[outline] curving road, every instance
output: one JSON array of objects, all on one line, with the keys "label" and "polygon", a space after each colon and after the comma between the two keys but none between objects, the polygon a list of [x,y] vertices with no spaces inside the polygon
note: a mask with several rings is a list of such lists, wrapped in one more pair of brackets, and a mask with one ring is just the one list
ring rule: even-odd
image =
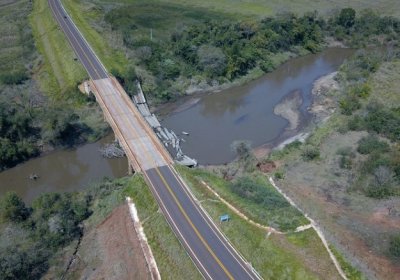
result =
[{"label": "curving road", "polygon": [[95,95],[107,119],[124,148],[129,160],[136,168],[141,170],[167,221],[204,278],[209,279],[261,279],[247,262],[241,257],[225,238],[200,206],[185,184],[172,166],[172,161],[162,145],[137,111],[118,82],[108,75],[107,71],[65,11],[59,0],[48,0],[49,4],[53,14],[67,38],[76,55],[87,71],[95,88]]}]

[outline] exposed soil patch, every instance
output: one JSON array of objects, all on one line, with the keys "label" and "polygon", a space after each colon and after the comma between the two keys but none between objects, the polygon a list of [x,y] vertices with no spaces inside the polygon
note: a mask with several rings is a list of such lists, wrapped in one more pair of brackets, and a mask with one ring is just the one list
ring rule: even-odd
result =
[{"label": "exposed soil patch", "polygon": [[118,207],[99,225],[85,234],[82,240],[81,245],[78,251],[76,260],[73,262],[65,279],[151,279],[147,267],[146,262],[129,213],[128,206],[125,204]]},{"label": "exposed soil patch", "polygon": [[264,161],[266,162],[261,162],[257,163],[257,167],[260,171],[264,173],[268,173],[276,169],[276,164],[272,161]]}]

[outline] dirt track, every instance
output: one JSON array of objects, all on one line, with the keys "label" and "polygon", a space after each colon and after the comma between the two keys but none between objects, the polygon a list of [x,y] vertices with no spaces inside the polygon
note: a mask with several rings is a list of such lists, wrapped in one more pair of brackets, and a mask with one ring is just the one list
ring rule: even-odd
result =
[{"label": "dirt track", "polygon": [[125,204],[116,208],[104,221],[91,231],[85,234],[78,252],[76,261],[72,266],[66,279],[150,279],[150,277],[140,244],[133,227],[133,223],[129,213],[128,206]]}]

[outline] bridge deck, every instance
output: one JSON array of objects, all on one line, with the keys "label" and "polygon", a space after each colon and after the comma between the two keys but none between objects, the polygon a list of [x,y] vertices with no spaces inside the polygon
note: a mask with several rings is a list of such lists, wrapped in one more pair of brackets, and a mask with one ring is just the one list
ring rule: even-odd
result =
[{"label": "bridge deck", "polygon": [[[130,161],[136,161],[143,172],[152,168],[170,164],[173,160],[163,150],[162,144],[152,139],[151,130],[143,120],[136,108],[133,107],[129,98],[125,92],[118,87],[116,81],[110,78],[91,80],[92,88],[97,100],[102,106],[108,120],[114,131],[118,131],[117,136],[125,150],[128,150],[127,156]],[[133,167],[137,170],[137,165]]]}]

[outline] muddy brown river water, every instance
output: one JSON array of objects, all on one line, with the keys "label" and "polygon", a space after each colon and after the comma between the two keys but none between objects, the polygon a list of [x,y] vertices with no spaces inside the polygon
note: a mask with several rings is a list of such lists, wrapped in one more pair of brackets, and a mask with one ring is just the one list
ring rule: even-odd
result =
[{"label": "muddy brown river water", "polygon": [[[126,158],[112,159],[106,159],[102,157],[99,151],[100,147],[105,143],[113,142],[114,136],[110,135],[95,143],[87,144],[77,148],[65,150],[56,151],[44,156],[30,160],[13,168],[7,170],[0,173],[0,196],[7,191],[14,191],[26,201],[30,201],[42,193],[47,192],[59,192],[80,190],[90,183],[98,181],[105,177],[113,178],[126,176],[128,170]],[[28,178],[33,172],[40,177],[36,180],[32,180]]]},{"label": "muddy brown river water", "polygon": [[[336,70],[345,59],[355,51],[347,49],[329,49],[324,52],[290,60],[275,71],[245,85],[216,93],[196,95],[190,98],[198,98],[198,102],[191,106],[183,105],[169,106],[167,111],[162,112],[162,124],[179,134],[183,131],[190,132],[188,136],[181,135],[187,141],[182,144],[183,151],[190,156],[195,158],[202,164],[218,164],[231,161],[235,156],[230,147],[232,142],[236,140],[249,140],[254,147],[267,143],[273,143],[289,135],[285,131],[288,125],[288,121],[274,114],[272,108],[294,90],[300,90],[303,102],[300,108],[303,126],[308,120],[307,108],[311,101],[311,90],[313,82],[320,77]],[[16,192],[28,202],[43,192],[58,191],[72,191],[82,189],[91,182],[98,181],[104,177],[117,178],[127,174],[127,159],[103,159],[99,152],[100,145],[113,141],[113,134],[97,142],[85,145],[75,149],[56,151],[44,156],[32,160],[0,173],[0,196],[11,189]],[[40,177],[36,180],[29,180],[30,173],[37,173]]]},{"label": "muddy brown river water", "polygon": [[188,155],[198,160],[199,164],[219,164],[228,162],[234,159],[235,155],[231,148],[232,142],[236,140],[246,140],[251,142],[253,147],[280,140],[281,136],[292,136],[284,131],[288,126],[288,120],[274,114],[273,110],[276,105],[293,91],[300,91],[303,101],[300,107],[301,117],[301,126],[304,126],[308,119],[307,107],[311,104],[311,90],[314,81],[320,77],[337,70],[344,60],[355,51],[348,49],[339,49],[333,48],[320,53],[293,59],[284,64],[276,70],[264,76],[245,85],[206,95],[202,95],[197,103],[189,108],[183,103],[184,109],[179,108],[172,108],[178,113],[170,113],[165,116],[162,124],[178,133],[184,131],[189,133],[189,137],[181,136],[186,140],[182,145],[183,151]]}]

